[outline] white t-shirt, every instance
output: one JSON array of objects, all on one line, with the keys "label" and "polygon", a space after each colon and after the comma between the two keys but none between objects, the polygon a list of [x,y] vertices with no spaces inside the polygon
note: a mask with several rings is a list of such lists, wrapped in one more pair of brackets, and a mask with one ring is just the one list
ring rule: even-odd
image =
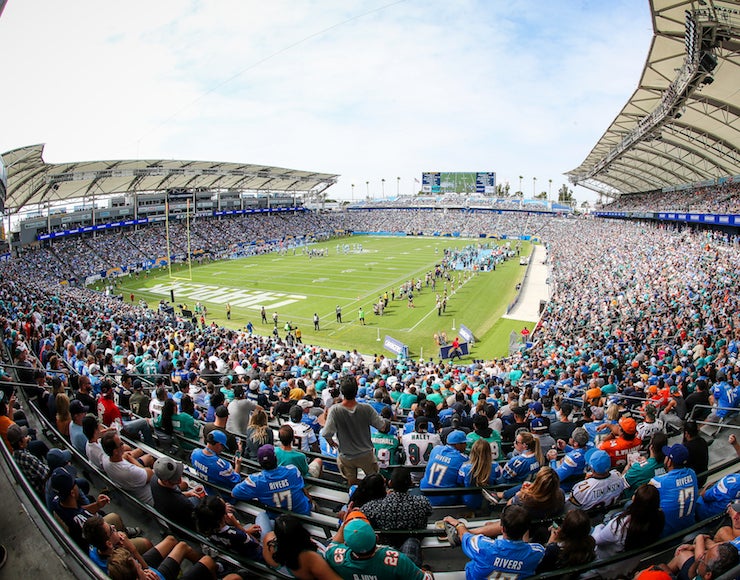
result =
[{"label": "white t-shirt", "polygon": [[143,502],[149,505],[153,505],[153,499],[146,469],[135,465],[126,460],[118,462],[111,462],[107,454],[103,459],[103,468],[108,476],[123,489],[129,492]]},{"label": "white t-shirt", "polygon": [[103,459],[105,454],[99,441],[94,443],[88,441],[86,444],[86,449],[85,449],[87,458],[98,468],[103,469]]},{"label": "white t-shirt", "polygon": [[608,522],[597,525],[591,534],[596,543],[595,549],[597,560],[605,559],[618,553],[624,550],[624,544],[626,535],[626,531],[629,526],[630,516],[627,516],[618,524],[616,516]]}]

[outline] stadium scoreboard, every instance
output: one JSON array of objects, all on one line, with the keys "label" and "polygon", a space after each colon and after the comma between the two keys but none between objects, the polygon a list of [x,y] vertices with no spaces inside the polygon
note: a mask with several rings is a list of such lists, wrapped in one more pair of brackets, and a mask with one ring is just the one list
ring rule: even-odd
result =
[{"label": "stadium scoreboard", "polygon": [[496,192],[496,172],[424,172],[422,175],[422,193],[457,193],[480,194],[494,195]]}]

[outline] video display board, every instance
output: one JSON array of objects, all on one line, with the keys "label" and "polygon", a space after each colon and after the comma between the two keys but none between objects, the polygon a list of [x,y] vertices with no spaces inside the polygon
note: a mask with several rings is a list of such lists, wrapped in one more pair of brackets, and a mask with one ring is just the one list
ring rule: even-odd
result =
[{"label": "video display board", "polygon": [[422,192],[431,194],[442,193],[458,193],[494,195],[496,191],[496,172],[424,172],[422,175]]}]

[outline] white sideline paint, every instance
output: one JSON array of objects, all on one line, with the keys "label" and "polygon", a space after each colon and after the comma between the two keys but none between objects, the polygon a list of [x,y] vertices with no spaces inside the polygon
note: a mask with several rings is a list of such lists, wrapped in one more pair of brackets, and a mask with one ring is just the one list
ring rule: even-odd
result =
[{"label": "white sideline paint", "polygon": [[197,283],[183,282],[170,282],[157,284],[143,290],[158,295],[169,296],[172,289],[179,297],[184,297],[192,300],[213,302],[219,304],[224,304],[228,302],[234,307],[246,307],[258,310],[263,305],[267,308],[274,309],[307,299],[306,295],[288,294],[280,292],[262,291],[258,292],[212,285],[205,285]]}]

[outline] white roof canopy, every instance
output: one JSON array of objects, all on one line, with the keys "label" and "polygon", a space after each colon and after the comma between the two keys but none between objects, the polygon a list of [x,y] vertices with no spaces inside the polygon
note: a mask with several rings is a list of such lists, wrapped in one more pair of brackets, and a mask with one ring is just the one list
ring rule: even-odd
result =
[{"label": "white roof canopy", "polygon": [[8,172],[8,189],[5,204],[7,213],[16,213],[25,208],[66,201],[134,192],[150,192],[180,189],[226,190],[301,193],[323,190],[336,182],[338,175],[295,170],[259,165],[203,161],[155,160],[126,160],[98,161],[46,164],[42,157],[44,145],[34,145],[13,150],[1,155]]},{"label": "white roof canopy", "polygon": [[731,176],[740,174],[740,0],[700,0],[696,1],[650,0],[654,37],[638,88],[581,165],[567,174],[572,182],[612,197],[622,194],[648,191]]}]

